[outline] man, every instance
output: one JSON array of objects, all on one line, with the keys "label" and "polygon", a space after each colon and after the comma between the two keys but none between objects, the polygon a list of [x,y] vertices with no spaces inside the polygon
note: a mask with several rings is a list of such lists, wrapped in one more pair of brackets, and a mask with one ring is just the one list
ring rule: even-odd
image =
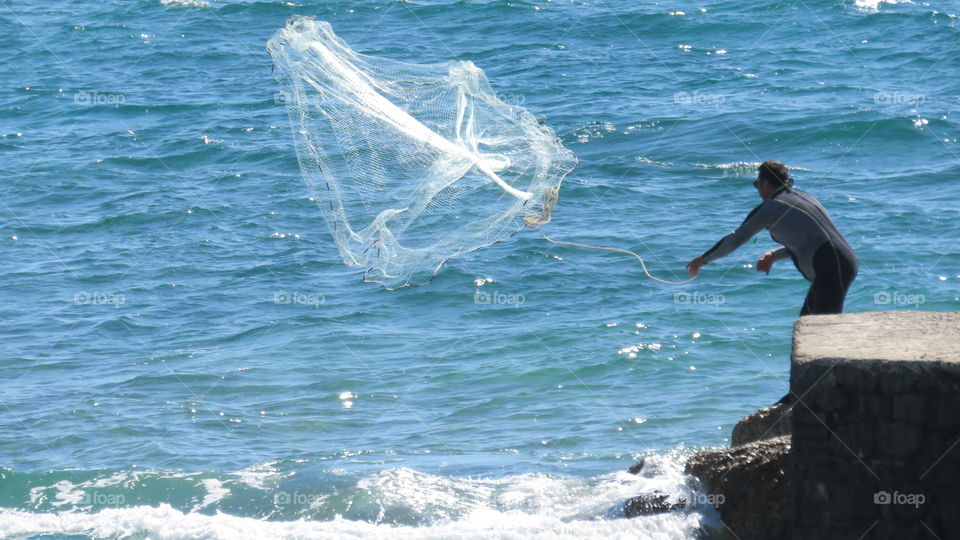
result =
[{"label": "man", "polygon": [[841,313],[848,288],[857,274],[858,264],[854,251],[835,226],[820,203],[810,195],[793,190],[787,166],[778,161],[766,161],[758,167],[758,177],[754,184],[764,202],[755,208],[735,231],[722,239],[708,251],[692,260],[687,266],[690,274],[696,276],[702,266],[730,254],[763,229],[769,230],[772,239],[785,247],[764,253],[757,262],[757,270],[769,273],[775,261],[790,257],[803,276],[812,282],[800,315]]}]

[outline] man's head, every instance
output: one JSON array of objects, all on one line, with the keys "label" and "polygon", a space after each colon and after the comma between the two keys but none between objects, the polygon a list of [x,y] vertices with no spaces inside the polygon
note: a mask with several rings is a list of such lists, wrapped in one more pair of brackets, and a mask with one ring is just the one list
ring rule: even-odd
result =
[{"label": "man's head", "polygon": [[754,184],[763,199],[768,199],[782,189],[789,189],[792,182],[788,169],[781,161],[770,160],[761,164],[758,168],[758,177]]}]

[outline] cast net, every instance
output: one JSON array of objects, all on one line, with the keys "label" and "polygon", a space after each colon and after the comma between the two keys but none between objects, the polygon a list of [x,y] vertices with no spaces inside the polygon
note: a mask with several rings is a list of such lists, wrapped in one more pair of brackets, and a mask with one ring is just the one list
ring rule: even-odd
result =
[{"label": "cast net", "polygon": [[535,228],[547,222],[563,177],[576,166],[576,158],[528,110],[499,100],[483,72],[468,60],[428,65],[411,64],[356,53],[334,33],[329,23],[295,15],[266,45],[274,61],[274,76],[283,86],[299,164],[305,182],[315,195],[345,264],[366,267],[365,280],[380,283],[389,288],[428,282],[449,258],[503,240],[526,226]]}]

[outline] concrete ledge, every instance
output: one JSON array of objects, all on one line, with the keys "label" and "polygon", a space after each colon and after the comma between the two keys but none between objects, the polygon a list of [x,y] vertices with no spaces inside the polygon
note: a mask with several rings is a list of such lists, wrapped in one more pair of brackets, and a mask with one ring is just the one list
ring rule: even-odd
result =
[{"label": "concrete ledge", "polygon": [[794,538],[915,538],[928,537],[953,538],[960,536],[960,506],[955,487],[960,477],[960,313],[905,312],[886,312],[804,317],[795,324],[790,393],[794,394],[792,445],[790,455]]},{"label": "concrete ledge", "polygon": [[795,325],[793,336],[793,364],[802,364],[806,362],[841,359],[845,361],[941,362],[960,363],[960,313],[920,312],[905,311],[901,312],[874,312],[834,315],[809,316],[800,318]]}]

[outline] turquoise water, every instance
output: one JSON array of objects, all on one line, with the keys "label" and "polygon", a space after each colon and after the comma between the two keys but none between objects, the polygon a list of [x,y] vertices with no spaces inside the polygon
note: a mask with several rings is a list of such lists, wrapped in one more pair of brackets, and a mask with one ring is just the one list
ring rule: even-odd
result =
[{"label": "turquoise water", "polygon": [[[633,520],[603,519],[619,500],[654,489],[686,494],[697,487],[681,474],[683,456],[699,447],[727,445],[731,427],[741,416],[775,401],[787,391],[791,329],[808,285],[786,260],[762,277],[751,264],[774,243],[764,236],[705,269],[698,281],[677,288],[647,280],[630,257],[548,244],[532,231],[450,261],[430,285],[391,291],[361,281],[362,270],[344,266],[298,170],[290,129],[264,45],[291,14],[317,15],[358,51],[410,62],[471,60],[485,71],[501,98],[542,116],[581,162],[564,183],[548,234],[561,239],[633,249],[660,278],[683,278],[683,265],[736,226],[759,200],[751,185],[756,162],[775,158],[795,167],[798,187],[821,199],[860,256],[861,270],[848,298],[847,311],[886,309],[956,310],[960,302],[960,149],[957,2],[925,3],[707,1],[696,5],[550,1],[296,3],[145,0],[128,2],[31,2],[0,8],[0,47],[7,51],[0,75],[0,254],[2,416],[0,434],[0,535],[13,538],[168,538],[569,536],[690,538],[716,525],[710,509]],[[642,456],[661,466],[648,478],[620,472]]]}]

